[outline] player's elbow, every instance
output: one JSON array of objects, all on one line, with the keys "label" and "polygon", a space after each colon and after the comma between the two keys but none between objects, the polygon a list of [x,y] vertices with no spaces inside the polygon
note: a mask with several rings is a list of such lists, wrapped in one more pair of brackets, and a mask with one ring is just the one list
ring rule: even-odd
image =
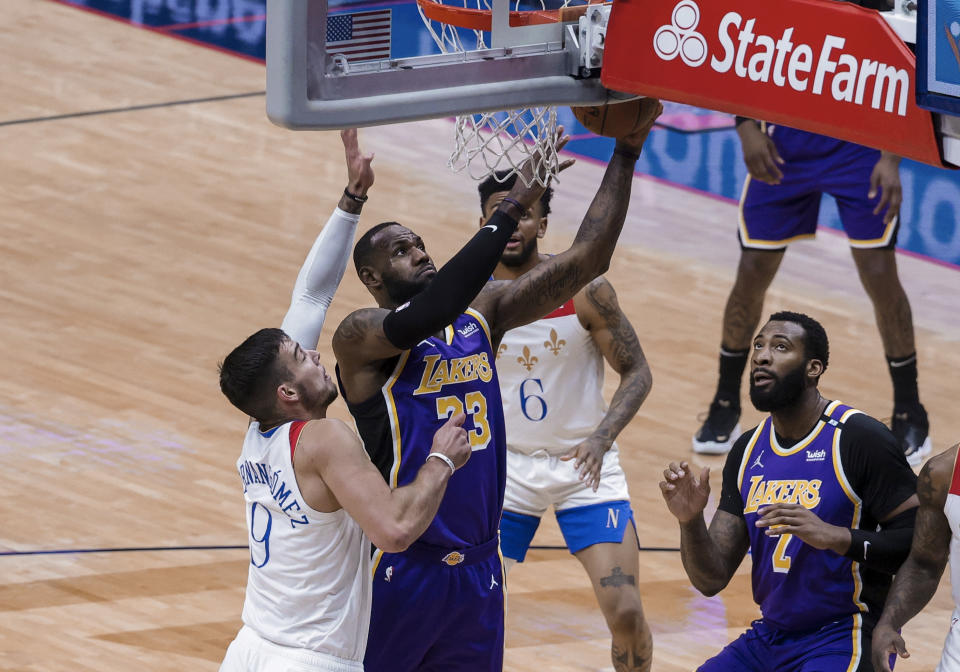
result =
[{"label": "player's elbow", "polygon": [[722,591],[729,584],[729,579],[725,580],[721,577],[692,576],[688,575],[692,584],[698,591],[706,597],[713,597]]},{"label": "player's elbow", "polygon": [[394,522],[389,524],[384,525],[379,529],[368,535],[371,542],[379,549],[384,552],[391,553],[397,553],[405,551],[417,538],[416,531],[398,522]]},{"label": "player's elbow", "polygon": [[698,585],[695,585],[695,587],[700,593],[706,597],[712,597],[720,593],[725,586],[721,585],[709,584],[702,584]]}]

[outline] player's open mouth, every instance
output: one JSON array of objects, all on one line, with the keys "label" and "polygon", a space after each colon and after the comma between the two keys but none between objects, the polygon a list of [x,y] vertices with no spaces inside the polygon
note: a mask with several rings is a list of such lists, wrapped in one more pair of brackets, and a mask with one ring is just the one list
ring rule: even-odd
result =
[{"label": "player's open mouth", "polygon": [[752,377],[754,386],[759,387],[763,387],[775,382],[776,378],[771,374],[765,371],[755,371]]},{"label": "player's open mouth", "polygon": [[516,249],[522,246],[522,238],[511,238],[508,242],[505,249]]}]

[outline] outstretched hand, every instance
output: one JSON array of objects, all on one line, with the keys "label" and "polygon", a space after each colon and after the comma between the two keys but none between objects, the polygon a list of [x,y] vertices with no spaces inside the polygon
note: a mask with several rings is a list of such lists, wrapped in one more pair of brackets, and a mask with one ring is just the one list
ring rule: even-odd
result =
[{"label": "outstretched hand", "polygon": [[364,154],[360,151],[357,128],[342,130],[340,134],[344,146],[346,163],[348,175],[348,190],[356,196],[363,197],[374,183],[374,173],[371,164],[375,154]]},{"label": "outstretched hand", "polygon": [[625,146],[636,153],[640,152],[646,140],[656,121],[663,112],[664,108],[660,100],[652,97],[647,97],[640,100],[642,117],[639,121],[638,124],[630,134],[617,139],[617,144]]},{"label": "outstretched hand", "polygon": [[[534,205],[545,191],[550,180],[550,169],[549,162],[544,159],[544,148],[541,144],[537,149],[535,153],[522,164],[518,173],[519,179],[515,183],[507,197],[515,200],[528,209]],[[563,126],[557,126],[555,141],[555,152],[558,154],[570,139]],[[565,159],[559,163],[556,172],[558,173],[570,167],[575,163],[575,159]]]},{"label": "outstretched hand", "polygon": [[699,479],[695,478],[689,464],[685,461],[678,463],[672,462],[664,472],[664,480],[659,483],[662,494],[669,510],[682,523],[686,523],[701,515],[707,503],[710,492],[709,477],[710,467],[705,467],[701,472]]}]

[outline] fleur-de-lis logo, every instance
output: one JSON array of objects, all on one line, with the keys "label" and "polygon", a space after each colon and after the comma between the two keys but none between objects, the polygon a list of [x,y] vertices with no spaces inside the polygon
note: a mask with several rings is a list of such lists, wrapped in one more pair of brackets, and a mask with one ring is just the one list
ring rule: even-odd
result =
[{"label": "fleur-de-lis logo", "polygon": [[523,357],[517,357],[517,362],[524,366],[529,371],[531,371],[533,367],[538,361],[537,357],[531,355],[530,350],[528,346],[523,346]]},{"label": "fleur-de-lis logo", "polygon": [[505,344],[501,344],[499,347],[497,352],[495,356],[495,359],[499,359],[502,353],[506,351],[509,347]]},{"label": "fleur-de-lis logo", "polygon": [[566,345],[566,341],[563,339],[558,339],[558,335],[555,329],[551,329],[550,334],[550,340],[544,342],[544,347],[551,351],[556,356],[558,356],[561,349]]}]

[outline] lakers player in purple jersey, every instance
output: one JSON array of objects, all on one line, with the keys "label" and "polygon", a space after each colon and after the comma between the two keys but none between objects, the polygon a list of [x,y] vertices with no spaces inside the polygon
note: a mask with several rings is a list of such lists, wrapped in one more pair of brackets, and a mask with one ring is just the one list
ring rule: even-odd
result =
[{"label": "lakers player in purple jersey", "polygon": [[[893,388],[892,430],[911,465],[918,465],[931,451],[928,416],[919,399],[917,357],[910,303],[898,275],[895,253],[902,191],[899,174],[900,157],[874,149],[813,133],[738,117],[737,128],[749,174],[743,188],[739,233],[741,252],[736,278],[724,308],[717,389],[704,422],[693,437],[692,448],[696,453],[721,454],[728,451],[739,432],[741,378],[750,356],[750,340],[761,318],[765,295],[791,242],[815,236],[822,194],[834,196],[860,280],[871,301]],[[856,0],[856,4],[886,10],[886,0]]]},{"label": "lakers player in purple jersey", "polygon": [[696,478],[686,462],[670,464],[659,486],[669,509],[680,521],[682,562],[692,584],[705,595],[715,595],[727,585],[749,549],[751,555],[753,595],[763,614],[748,631],[699,668],[705,672],[847,672],[871,670],[870,637],[894,574],[909,553],[917,504],[916,479],[891,432],[879,422],[841,402],[824,399],[818,391],[819,378],[828,365],[828,341],[821,324],[804,314],[776,312],[754,339],[751,356],[750,395],[754,407],[771,414],[736,441],[725,463],[719,507],[707,529],[703,514],[710,492],[708,467]]},{"label": "lakers player in purple jersey", "polygon": [[502,669],[504,579],[498,549],[498,534],[505,483],[506,450],[503,413],[493,357],[504,331],[547,315],[607,268],[625,218],[635,162],[660,107],[654,99],[645,127],[618,141],[598,191],[585,216],[572,246],[513,282],[487,282],[519,220],[540,197],[543,187],[531,182],[530,164],[482,229],[438,272],[418,235],[396,222],[377,225],[359,239],[353,255],[358,274],[380,307],[356,311],[343,320],[333,338],[341,388],[369,453],[391,486],[403,486],[411,476],[411,466],[423,460],[427,437],[450,415],[463,412],[474,456],[453,476],[436,518],[419,540],[403,553],[376,553],[372,615],[365,665],[368,672],[420,670],[496,671]]}]

